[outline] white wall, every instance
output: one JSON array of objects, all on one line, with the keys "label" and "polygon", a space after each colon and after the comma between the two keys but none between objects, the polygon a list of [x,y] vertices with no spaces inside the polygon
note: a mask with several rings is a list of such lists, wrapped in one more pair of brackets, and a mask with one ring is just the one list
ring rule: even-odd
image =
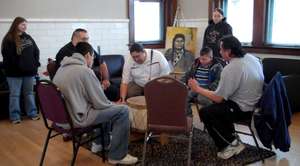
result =
[{"label": "white wall", "polygon": [[[42,66],[40,69],[40,72],[44,71],[47,63],[47,58],[54,58],[59,49],[71,40],[71,35],[74,29],[79,27],[87,29],[89,33],[90,38],[90,42],[96,50],[99,45],[101,48],[101,54],[117,54],[128,55],[128,46],[127,48],[128,40],[128,19],[104,19],[100,20],[68,19],[28,19],[28,28],[27,32],[31,35],[36,42],[40,50],[40,59]],[[0,19],[0,37],[1,41],[7,31],[12,21],[11,19],[7,20]],[[2,56],[0,56],[0,61],[2,60]]]},{"label": "white wall", "polygon": [[[25,17],[28,21],[28,28],[27,32],[33,37],[40,49],[40,55],[42,66],[39,70],[44,72],[48,57],[54,58],[60,48],[70,41],[73,30],[80,27],[88,30],[90,37],[90,42],[94,47],[96,49],[98,45],[101,46],[101,54],[128,54],[128,49],[127,45],[129,40],[128,31],[127,0],[89,0],[85,1],[81,0],[0,0],[0,41],[1,41],[11,25],[13,19],[17,16]],[[2,60],[2,56],[0,56],[0,61]]]},{"label": "white wall", "polygon": [[0,0],[0,19],[13,18],[17,16],[22,16],[26,18],[65,18],[88,19],[127,19],[127,0]]},{"label": "white wall", "polygon": [[[76,0],[0,0],[0,41],[7,31],[14,17],[20,15],[28,19],[28,32],[35,40],[41,51],[41,59],[42,65],[45,65],[48,57],[53,57],[63,45],[70,41],[71,34],[74,29],[79,27],[86,28],[89,32],[91,38],[90,43],[96,48],[99,44],[101,47],[101,54],[107,54],[114,53],[128,55],[127,46],[129,39],[128,34],[129,32],[127,10],[127,0],[90,0],[88,1]],[[206,28],[208,19],[208,0],[179,0],[184,18],[180,20],[180,25],[190,27],[198,27],[198,34],[197,53],[202,45],[202,40],[205,28]],[[300,59],[300,56],[287,56],[264,54],[256,54],[261,57],[279,57]],[[0,56],[0,60],[2,60],[2,56]]]}]

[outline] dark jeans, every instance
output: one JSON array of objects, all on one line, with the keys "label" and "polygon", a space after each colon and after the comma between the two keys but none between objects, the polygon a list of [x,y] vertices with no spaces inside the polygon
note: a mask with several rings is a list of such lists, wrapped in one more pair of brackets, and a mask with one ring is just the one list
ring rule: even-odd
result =
[{"label": "dark jeans", "polygon": [[241,111],[238,105],[234,102],[229,100],[230,101],[225,101],[221,103],[216,103],[203,108],[199,111],[199,113],[200,117],[204,124],[208,132],[213,139],[215,143],[219,150],[220,151],[226,147],[235,139],[235,135],[234,122],[250,119],[252,115],[252,112],[245,112]]},{"label": "dark jeans", "polygon": [[106,97],[111,101],[116,101],[120,98],[119,95],[119,90],[118,86],[111,83],[109,87],[105,90],[104,91]]}]

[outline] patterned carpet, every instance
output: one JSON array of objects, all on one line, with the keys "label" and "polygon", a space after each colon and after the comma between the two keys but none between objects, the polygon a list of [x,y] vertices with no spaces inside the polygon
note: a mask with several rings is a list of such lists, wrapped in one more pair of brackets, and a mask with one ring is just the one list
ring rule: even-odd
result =
[{"label": "patterned carpet", "polygon": [[[253,146],[246,144],[246,149],[238,155],[226,160],[219,159],[216,155],[217,151],[212,139],[210,138],[208,134],[198,129],[194,129],[194,132],[192,146],[192,156],[191,154],[192,165],[199,166],[205,166],[209,165],[213,166],[218,165],[243,165],[251,163],[260,160],[258,150]],[[172,140],[166,145],[160,145],[157,141],[152,141],[151,146],[149,143],[147,146],[146,165],[151,166],[166,166],[164,165],[173,166],[179,166],[187,164],[187,152],[188,142],[186,141]],[[142,157],[143,141],[136,142],[130,143],[129,149],[129,153],[138,157],[141,161]],[[263,157],[266,158],[273,156],[276,153],[263,149]],[[141,163],[137,163],[136,165],[141,165]]]}]

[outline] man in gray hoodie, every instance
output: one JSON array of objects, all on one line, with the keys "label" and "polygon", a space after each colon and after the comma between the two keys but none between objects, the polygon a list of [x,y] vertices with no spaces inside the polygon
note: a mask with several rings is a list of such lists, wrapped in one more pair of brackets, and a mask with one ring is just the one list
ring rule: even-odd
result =
[{"label": "man in gray hoodie", "polygon": [[61,65],[56,74],[53,81],[60,89],[63,95],[65,96],[66,104],[75,127],[84,127],[104,122],[111,122],[113,127],[112,130],[112,135],[111,144],[108,155],[108,162],[112,164],[132,164],[136,163],[138,159],[128,154],[128,141],[130,125],[128,111],[128,107],[124,105],[117,105],[108,100],[105,95],[96,76],[91,68],[93,61],[93,50],[90,44],[85,42],[81,42],[76,45],[77,53],[75,53],[70,57],[66,57],[62,60]]}]

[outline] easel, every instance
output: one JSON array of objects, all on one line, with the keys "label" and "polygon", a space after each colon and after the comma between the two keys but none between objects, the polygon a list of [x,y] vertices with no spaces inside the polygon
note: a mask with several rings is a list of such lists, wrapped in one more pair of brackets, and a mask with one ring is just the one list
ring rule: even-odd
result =
[{"label": "easel", "polygon": [[174,18],[173,27],[180,27],[180,19],[184,19],[183,13],[181,9],[181,2],[182,1],[178,0],[177,6]]}]

